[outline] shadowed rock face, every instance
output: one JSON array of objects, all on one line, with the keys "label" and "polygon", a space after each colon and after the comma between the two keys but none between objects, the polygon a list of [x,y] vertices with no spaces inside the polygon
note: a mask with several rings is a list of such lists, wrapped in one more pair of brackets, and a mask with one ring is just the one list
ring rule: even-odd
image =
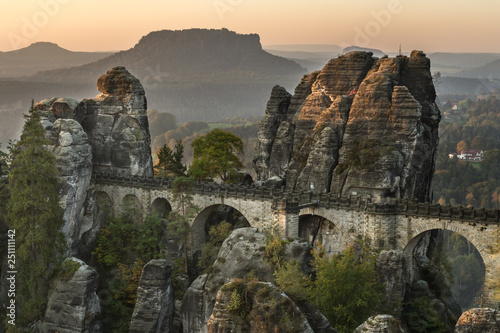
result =
[{"label": "shadowed rock face", "polygon": [[123,67],[115,67],[99,78],[97,85],[101,94],[92,99],[80,101],[69,98],[50,98],[36,103],[35,108],[41,116],[41,122],[53,144],[47,148],[55,154],[59,173],[59,190],[60,202],[64,210],[65,225],[63,229],[69,246],[69,255],[80,256],[92,247],[104,215],[95,206],[95,193],[89,187],[92,171],[110,171],[124,175],[153,176],[149,128],[146,112],[147,104],[144,90],[140,82]]},{"label": "shadowed rock face", "polygon": [[413,51],[410,57],[400,56],[392,58],[375,59],[370,52],[352,52],[329,61],[321,71],[305,76],[291,97],[282,87],[274,87],[259,132],[259,142],[256,148],[254,166],[260,181],[276,176],[286,179],[286,189],[309,190],[312,182],[315,192],[329,192],[339,195],[356,194],[370,196],[375,199],[386,197],[428,200],[431,179],[434,169],[434,156],[437,148],[440,113],[435,103],[436,96],[430,72],[430,61],[422,51]]}]

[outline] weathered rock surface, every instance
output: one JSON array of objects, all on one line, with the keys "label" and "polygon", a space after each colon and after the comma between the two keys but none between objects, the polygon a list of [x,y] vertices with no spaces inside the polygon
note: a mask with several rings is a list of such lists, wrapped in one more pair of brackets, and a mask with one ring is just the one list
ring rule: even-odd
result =
[{"label": "weathered rock surface", "polygon": [[500,313],[494,309],[484,308],[475,308],[467,311],[462,314],[457,323],[455,327],[455,333],[500,333]]},{"label": "weathered rock surface", "polygon": [[312,183],[316,192],[330,192],[339,195],[359,194],[377,199],[387,197],[425,200],[429,198],[430,182],[434,168],[434,158],[438,141],[437,130],[441,115],[435,103],[435,92],[430,71],[430,62],[423,52],[413,51],[410,57],[400,56],[392,58],[375,59],[370,52],[352,52],[332,60],[320,71],[304,77],[297,87],[293,98],[281,87],[273,88],[266,112],[259,129],[259,143],[255,151],[254,165],[259,182],[276,175],[286,180],[286,189],[309,190]]},{"label": "weathered rock surface", "polygon": [[123,67],[115,67],[99,78],[98,83],[98,89],[102,94],[95,98],[82,101],[85,114],[82,124],[93,145],[93,162],[95,171],[110,171],[132,175],[153,177],[149,128],[146,112],[147,104],[144,90],[138,79],[134,77]]},{"label": "weathered rock surface", "polygon": [[384,249],[378,256],[376,262],[376,269],[384,286],[384,293],[381,306],[380,306],[381,312],[389,314],[399,318],[401,313],[402,308],[401,301],[404,297],[406,284],[408,280],[408,277],[405,258],[402,251],[394,250],[385,251]]},{"label": "weathered rock surface", "polygon": [[64,211],[65,225],[63,229],[69,245],[69,254],[85,259],[89,257],[105,214],[98,206],[95,191],[89,188],[92,171],[109,171],[126,175],[153,176],[149,130],[146,112],[147,104],[144,90],[140,82],[123,67],[115,67],[99,78],[97,85],[101,94],[94,98],[80,101],[69,98],[49,98],[36,103],[35,108],[41,116],[41,124],[47,131],[52,143],[49,149],[55,154],[60,175],[59,180],[60,201]]},{"label": "weathered rock surface", "polygon": [[137,291],[137,299],[131,321],[129,332],[139,333],[152,332],[172,332],[172,327],[174,311],[174,292],[171,277],[172,269],[165,259],[153,259],[147,263],[144,267]]},{"label": "weathered rock surface", "polygon": [[[251,332],[293,332],[314,333],[305,316],[290,298],[270,283],[260,282],[246,283],[234,281],[223,286],[217,294],[215,305],[212,313],[207,324],[208,333]],[[239,302],[234,301],[239,298]]]},{"label": "weathered rock surface", "polygon": [[[252,270],[255,278],[262,282],[274,282],[273,270],[263,257],[267,241],[263,233],[258,232],[256,228],[243,228],[234,230],[230,236],[224,241],[210,275],[203,275],[194,281],[184,296],[181,312],[184,332],[207,332],[207,323],[214,310],[217,293],[221,287],[236,278],[244,279]],[[306,269],[310,260],[310,243],[296,240],[289,245],[285,252],[285,261],[297,260]],[[323,327],[323,332],[332,332],[327,329],[328,325],[323,320],[317,325]],[[312,310],[308,312],[314,319],[322,316]]]},{"label": "weathered rock surface", "polygon": [[88,138],[81,125],[75,119],[65,119],[59,118],[53,124],[48,134],[53,144],[47,148],[56,156],[56,162],[59,173],[59,193],[60,203],[64,211],[64,216],[65,224],[62,231],[66,236],[70,251],[70,255],[76,255],[78,251],[82,220],[85,212],[85,204],[92,173],[92,149]]},{"label": "weathered rock surface", "polygon": [[77,332],[94,333],[102,332],[102,326],[100,318],[101,312],[100,301],[96,293],[96,289],[98,285],[98,275],[96,271],[79,259],[73,258],[66,259],[74,262],[80,266],[67,281],[62,279],[57,279],[53,282],[53,286],[49,292],[48,302],[44,320],[44,332],[73,333]]},{"label": "weathered rock surface", "polygon": [[383,314],[384,315],[373,316],[369,318],[361,325],[353,332],[355,333],[405,333],[405,330],[401,326],[397,319],[390,315]]}]

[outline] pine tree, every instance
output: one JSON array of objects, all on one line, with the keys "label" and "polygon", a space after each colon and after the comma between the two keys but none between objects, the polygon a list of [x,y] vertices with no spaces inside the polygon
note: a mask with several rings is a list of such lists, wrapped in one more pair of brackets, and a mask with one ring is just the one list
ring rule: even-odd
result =
[{"label": "pine tree", "polygon": [[177,211],[170,212],[169,217],[168,230],[175,236],[179,237],[184,249],[183,253],[184,257],[184,273],[188,275],[188,258],[187,251],[188,241],[188,236],[191,231],[190,222],[193,219],[198,208],[193,202],[194,188],[194,179],[187,177],[177,177],[172,184],[173,188],[174,200],[177,204]]},{"label": "pine tree", "polygon": [[186,176],[186,166],[182,162],[184,155],[184,148],[182,140],[176,140],[175,150],[170,149],[166,144],[161,147],[157,155],[158,159],[158,162],[155,166],[155,170],[157,175],[161,176],[180,177]]},{"label": "pine tree", "polygon": [[55,156],[44,147],[51,142],[44,137],[46,133],[40,123],[40,117],[32,105],[26,118],[21,139],[15,146],[12,152],[13,159],[10,167],[9,182],[11,195],[7,207],[7,222],[10,228],[15,230],[16,240],[16,268],[18,272],[17,280],[19,285],[18,302],[19,325],[25,325],[35,320],[41,319],[46,303],[48,287],[48,282],[58,266],[65,244],[61,229],[64,223],[63,218],[63,211],[59,204],[59,199],[57,189],[57,172]]}]

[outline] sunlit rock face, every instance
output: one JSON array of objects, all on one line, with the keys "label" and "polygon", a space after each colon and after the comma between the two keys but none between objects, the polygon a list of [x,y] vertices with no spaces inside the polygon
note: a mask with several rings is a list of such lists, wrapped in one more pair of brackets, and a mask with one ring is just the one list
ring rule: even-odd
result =
[{"label": "sunlit rock face", "polygon": [[500,313],[494,309],[486,308],[474,308],[468,310],[462,314],[457,323],[455,327],[455,333],[500,333]]},{"label": "sunlit rock face", "polygon": [[101,94],[92,99],[83,100],[81,107],[85,109],[82,125],[88,134],[93,146],[93,163],[95,171],[109,171],[132,175],[147,176],[153,176],[151,153],[149,127],[146,113],[147,107],[145,92],[140,82],[123,67],[115,67],[99,78],[97,86]]},{"label": "sunlit rock face", "polygon": [[316,192],[329,192],[339,195],[359,194],[375,198],[388,197],[414,199],[425,201],[429,199],[429,192],[438,140],[438,128],[440,113],[435,102],[436,95],[430,71],[430,61],[422,51],[413,51],[410,57],[405,56],[374,58],[370,52],[352,52],[329,61],[322,70],[304,77],[291,97],[281,86],[273,88],[266,112],[259,129],[259,142],[255,151],[254,165],[259,181],[278,176],[285,180],[287,189],[308,190],[312,188]]}]

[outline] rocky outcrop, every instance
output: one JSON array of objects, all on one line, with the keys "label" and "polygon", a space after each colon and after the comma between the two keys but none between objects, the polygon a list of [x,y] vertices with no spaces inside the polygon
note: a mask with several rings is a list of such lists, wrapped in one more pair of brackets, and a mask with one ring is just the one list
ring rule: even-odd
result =
[{"label": "rocky outcrop", "polygon": [[101,310],[100,301],[96,293],[96,289],[98,285],[98,275],[96,271],[82,261],[75,258],[70,258],[65,261],[66,268],[62,275],[53,282],[49,295],[48,302],[43,324],[44,332],[74,333],[76,332],[95,333],[102,332],[102,326],[100,318]]},{"label": "rocky outcrop", "polygon": [[65,224],[62,231],[66,236],[70,251],[70,255],[75,255],[78,251],[81,228],[81,224],[85,210],[85,204],[92,173],[92,149],[89,141],[87,135],[80,124],[75,119],[64,119],[60,118],[54,122],[49,133],[52,144],[49,148],[56,157],[56,162],[59,173],[59,193],[60,203],[64,211],[64,216]]},{"label": "rocky outcrop", "polygon": [[355,333],[405,333],[405,330],[401,326],[398,320],[392,316],[383,314],[384,315],[379,315],[368,318],[363,324],[356,328]]},{"label": "rocky outcrop", "polygon": [[174,292],[171,277],[172,269],[165,259],[153,259],[145,265],[141,277],[137,291],[137,299],[131,321],[129,333],[162,332],[172,332],[172,325],[174,310]]},{"label": "rocky outcrop", "polygon": [[290,298],[270,283],[258,282],[251,282],[245,283],[240,280],[236,280],[221,287],[217,295],[215,305],[207,324],[208,333],[251,332],[293,332],[314,333],[305,316]]},{"label": "rocky outcrop", "polygon": [[[224,242],[219,252],[210,274],[200,276],[185,293],[182,305],[181,312],[184,332],[207,332],[207,323],[214,310],[217,293],[221,287],[235,279],[248,279],[250,271],[253,278],[262,282],[274,282],[273,270],[263,257],[266,246],[267,240],[263,233],[258,232],[256,228],[242,228],[234,230]],[[309,270],[308,264],[311,259],[310,255],[311,245],[307,242],[296,240],[289,244],[285,250],[285,261],[295,260],[305,268]],[[304,312],[305,316],[318,320],[317,327],[322,329],[317,332],[332,332],[324,317],[312,309]]]},{"label": "rocky outcrop", "polygon": [[385,251],[384,249],[378,256],[376,262],[376,269],[380,277],[381,282],[384,287],[384,292],[381,305],[379,307],[381,312],[392,315],[399,318],[402,310],[401,300],[404,298],[406,284],[409,278],[407,272],[405,257],[402,251],[394,250]]},{"label": "rocky outcrop", "polygon": [[149,130],[146,112],[147,104],[144,90],[138,79],[133,76],[123,67],[115,67],[99,78],[97,87],[102,94],[93,99],[82,101],[85,116],[82,122],[82,126],[88,134],[93,146],[93,165],[95,171],[108,171],[149,177],[153,176]]},{"label": "rocky outcrop", "polygon": [[454,333],[500,333],[500,313],[494,309],[484,308],[475,308],[467,311],[462,314],[457,323],[455,329]]},{"label": "rocky outcrop", "polygon": [[259,181],[278,176],[286,180],[286,189],[329,192],[339,195],[359,194],[376,199],[387,197],[428,200],[430,183],[434,168],[434,160],[438,139],[437,132],[440,114],[435,102],[435,92],[430,72],[430,62],[423,52],[413,51],[410,57],[400,56],[393,58],[374,58],[370,52],[352,52],[332,60],[321,70],[303,78],[292,97],[281,87],[273,88],[266,112],[259,129],[259,143],[255,151],[254,165]]},{"label": "rocky outcrop", "polygon": [[59,189],[60,203],[64,210],[65,225],[63,229],[69,246],[69,254],[83,259],[88,258],[105,215],[102,209],[98,208],[95,191],[89,187],[93,171],[109,171],[126,175],[153,176],[149,131],[146,112],[147,106],[145,92],[140,82],[123,67],[115,67],[99,78],[97,85],[101,94],[94,98],[80,101],[69,98],[49,98],[36,103],[35,108],[41,116],[41,122],[53,144],[47,148],[55,154],[59,173]]}]

